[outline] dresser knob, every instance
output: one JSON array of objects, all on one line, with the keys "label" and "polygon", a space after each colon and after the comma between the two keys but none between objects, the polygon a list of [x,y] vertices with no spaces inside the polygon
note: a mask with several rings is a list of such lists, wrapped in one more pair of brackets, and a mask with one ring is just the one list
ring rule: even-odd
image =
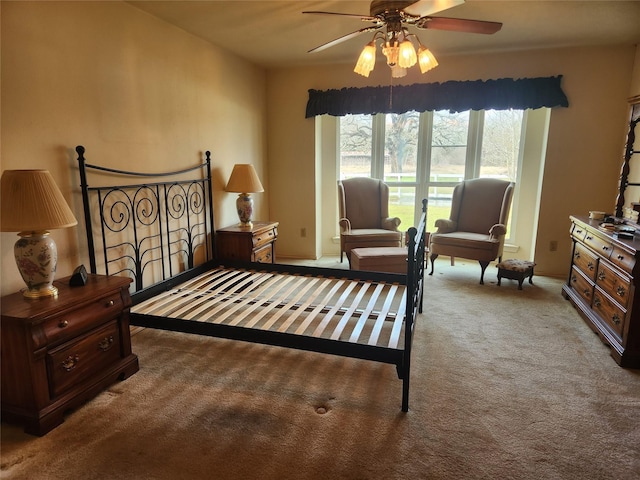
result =
[{"label": "dresser knob", "polygon": [[588,289],[584,289],[583,292],[585,296],[586,297],[590,297],[591,293],[592,292]]},{"label": "dresser knob", "polygon": [[624,258],[624,256],[622,255],[618,255],[617,258],[618,260],[622,261]]},{"label": "dresser knob", "polygon": [[601,248],[605,251],[609,250],[609,248],[610,247],[604,246]]},{"label": "dresser knob", "polygon": [[114,306],[114,302],[113,300],[109,300],[105,305],[106,308]]},{"label": "dresser knob", "polygon": [[576,252],[574,255],[575,260],[576,259],[579,259],[581,255],[580,256],[580,252]]},{"label": "dresser knob", "polygon": [[626,290],[624,287],[620,286],[618,286],[616,292],[618,296],[623,297],[625,296]]},{"label": "dresser knob", "polygon": [[601,281],[605,280],[606,276],[604,272],[602,271],[598,273],[598,279]]},{"label": "dresser knob", "polygon": [[612,320],[614,324],[619,325],[621,321],[621,320],[617,313],[613,315]]},{"label": "dresser knob", "polygon": [[68,326],[68,321],[66,320],[63,320],[58,323],[59,328],[64,328]]},{"label": "dresser knob", "polygon": [[589,270],[593,270],[594,268],[594,264],[593,262],[589,262],[587,266]]},{"label": "dresser knob", "polygon": [[601,301],[597,296],[594,300],[594,304],[596,307],[600,307],[601,305]]}]

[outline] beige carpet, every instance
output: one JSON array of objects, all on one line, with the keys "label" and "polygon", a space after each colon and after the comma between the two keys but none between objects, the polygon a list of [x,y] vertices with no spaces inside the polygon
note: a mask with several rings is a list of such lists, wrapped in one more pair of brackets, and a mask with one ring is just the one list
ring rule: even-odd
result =
[{"label": "beige carpet", "polygon": [[577,479],[637,479],[640,471],[640,371],[619,368],[603,345],[560,294],[562,280],[538,277],[522,291],[509,279],[497,288],[494,266],[488,268],[485,286],[478,285],[479,266],[458,261],[452,268],[446,259],[438,262],[435,276],[426,279],[425,313],[419,318],[415,340],[409,413],[400,413],[401,386],[393,366],[265,346],[144,329],[133,336],[133,349],[140,357],[141,370],[126,381],[118,383],[67,417],[65,423],[42,438],[25,435],[19,427],[2,424],[1,478],[12,479]]}]

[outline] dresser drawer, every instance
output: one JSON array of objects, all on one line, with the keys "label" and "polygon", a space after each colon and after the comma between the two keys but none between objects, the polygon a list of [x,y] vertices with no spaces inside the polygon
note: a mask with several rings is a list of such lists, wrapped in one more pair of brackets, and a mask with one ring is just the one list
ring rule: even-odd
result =
[{"label": "dresser drawer", "polygon": [[570,282],[571,287],[581,296],[588,305],[591,305],[593,294],[594,288],[594,284],[588,279],[574,266],[571,271]]},{"label": "dresser drawer", "polygon": [[612,253],[613,247],[611,243],[604,239],[598,236],[591,232],[587,232],[585,236],[584,243],[591,248],[601,256],[608,259]]},{"label": "dresser drawer", "polygon": [[124,305],[120,292],[114,292],[113,294],[96,300],[69,313],[62,314],[48,319],[44,322],[43,327],[44,333],[50,345],[66,341],[85,331],[89,330],[117,316],[122,312]]},{"label": "dresser drawer", "polygon": [[592,308],[617,334],[621,339],[626,315],[626,310],[622,308],[611,298],[599,288],[596,286]]},{"label": "dresser drawer", "polygon": [[277,235],[277,230],[274,228],[259,233],[255,233],[252,238],[253,246],[254,248],[258,248],[264,245],[268,244],[272,242],[276,239]]},{"label": "dresser drawer", "polygon": [[120,338],[117,321],[114,321],[74,341],[70,342],[48,352],[47,357],[47,367],[49,378],[50,393],[53,399],[71,387],[91,377],[97,372],[118,361],[120,354]]},{"label": "dresser drawer", "polygon": [[596,283],[599,287],[613,298],[618,303],[624,308],[628,307],[630,292],[630,279],[616,272],[608,265],[604,262],[600,262],[599,265]]},{"label": "dresser drawer", "polygon": [[582,243],[583,242],[587,232],[586,229],[574,223],[572,223],[571,232],[572,237],[576,240]]},{"label": "dresser drawer", "polygon": [[612,254],[610,258],[610,261],[615,264],[626,272],[631,273],[635,265],[635,259],[634,255],[618,247],[614,247]]},{"label": "dresser drawer", "polygon": [[598,262],[598,257],[593,252],[576,242],[573,260],[574,265],[580,269],[590,280],[595,281],[595,277],[597,272]]},{"label": "dresser drawer", "polygon": [[273,247],[272,243],[265,246],[254,251],[252,261],[260,263],[273,263]]}]

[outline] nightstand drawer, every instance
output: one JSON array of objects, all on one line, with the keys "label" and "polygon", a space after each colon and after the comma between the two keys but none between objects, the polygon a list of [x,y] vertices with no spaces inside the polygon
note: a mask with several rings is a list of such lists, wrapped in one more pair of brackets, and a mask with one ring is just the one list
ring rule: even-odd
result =
[{"label": "nightstand drawer", "polygon": [[277,236],[277,232],[275,228],[269,230],[254,234],[252,238],[253,246],[254,248],[258,248],[264,245],[271,243],[275,240]]},{"label": "nightstand drawer", "polygon": [[44,333],[50,345],[62,342],[74,337],[83,332],[95,327],[120,314],[124,307],[122,298],[119,292],[115,293],[97,300],[70,312],[47,319],[43,325]]},{"label": "nightstand drawer", "polygon": [[252,261],[260,263],[273,263],[273,246],[274,245],[270,244],[256,250],[253,255]]},{"label": "nightstand drawer", "polygon": [[120,343],[118,326],[117,322],[113,321],[105,326],[77,340],[50,351],[47,355],[47,368],[50,380],[50,393],[53,399],[66,390],[91,377],[97,372],[118,361],[120,354]]}]

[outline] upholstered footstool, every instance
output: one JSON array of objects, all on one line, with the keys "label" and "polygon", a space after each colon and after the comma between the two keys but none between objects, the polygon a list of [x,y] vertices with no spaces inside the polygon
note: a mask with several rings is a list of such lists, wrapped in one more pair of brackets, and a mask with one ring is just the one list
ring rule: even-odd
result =
[{"label": "upholstered footstool", "polygon": [[534,274],[534,269],[535,263],[529,261],[513,259],[508,259],[497,264],[498,272],[497,276],[498,280],[497,285],[501,286],[501,278],[505,278],[517,280],[519,284],[517,289],[522,290],[522,285],[525,278],[529,277],[529,283],[532,284],[532,278]]},{"label": "upholstered footstool", "polygon": [[351,269],[356,270],[373,271],[395,273],[406,274],[407,270],[407,260],[408,252],[406,247],[370,247],[368,248],[357,248],[351,250]]}]

